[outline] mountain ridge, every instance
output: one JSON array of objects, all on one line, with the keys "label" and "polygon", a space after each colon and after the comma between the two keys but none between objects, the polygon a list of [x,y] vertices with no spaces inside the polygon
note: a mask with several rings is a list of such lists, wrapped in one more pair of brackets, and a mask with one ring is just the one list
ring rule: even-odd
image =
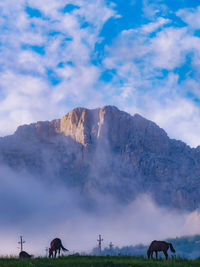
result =
[{"label": "mountain ridge", "polygon": [[106,107],[94,109],[77,108],[67,114],[60,119],[49,121],[33,123],[29,125],[19,126],[14,134],[0,139],[0,163],[8,166],[16,171],[26,170],[36,177],[48,176],[62,181],[66,187],[77,187],[88,196],[94,190],[112,196],[122,203],[128,203],[136,198],[138,194],[146,193],[151,195],[157,204],[183,210],[193,210],[199,207],[200,201],[199,193],[200,189],[200,153],[199,148],[193,149],[181,141],[170,139],[165,131],[153,122],[144,118],[137,113],[133,116],[112,106],[104,106]]}]

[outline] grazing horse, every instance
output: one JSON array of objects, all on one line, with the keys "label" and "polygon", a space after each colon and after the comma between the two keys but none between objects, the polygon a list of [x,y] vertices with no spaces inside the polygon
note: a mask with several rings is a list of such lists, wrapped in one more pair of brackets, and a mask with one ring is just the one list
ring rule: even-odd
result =
[{"label": "grazing horse", "polygon": [[25,251],[21,251],[19,254],[19,258],[24,259],[31,258],[34,256],[29,254]]},{"label": "grazing horse", "polygon": [[158,252],[161,251],[163,252],[166,258],[167,261],[168,257],[167,251],[170,247],[170,250],[174,253],[175,253],[175,249],[173,247],[171,243],[168,243],[164,241],[158,241],[154,240],[150,245],[147,251],[147,254],[148,258],[153,258],[153,252],[155,252],[156,256],[156,260],[158,256]]},{"label": "grazing horse", "polygon": [[60,250],[62,249],[64,251],[69,251],[68,249],[64,248],[60,239],[58,238],[56,238],[52,240],[50,244],[49,253],[49,258],[52,257],[53,257],[53,253],[54,251],[54,256],[55,258],[58,250],[58,254],[60,257]]}]

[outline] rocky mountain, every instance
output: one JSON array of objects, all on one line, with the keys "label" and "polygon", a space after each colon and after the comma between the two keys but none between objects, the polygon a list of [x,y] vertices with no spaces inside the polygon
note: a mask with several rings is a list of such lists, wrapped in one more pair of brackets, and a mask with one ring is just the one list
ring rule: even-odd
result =
[{"label": "rocky mountain", "polygon": [[128,203],[136,198],[141,193],[149,193],[158,204],[184,210],[193,210],[199,207],[200,203],[200,148],[192,149],[183,142],[171,139],[167,135],[165,131],[152,122],[137,114],[132,116],[125,112],[119,110],[113,106],[106,106],[102,108],[90,110],[85,108],[77,108],[60,119],[20,126],[13,135],[0,138],[0,163],[9,167],[16,172],[29,172],[38,179],[45,179],[62,183],[69,188],[76,188],[82,194],[86,196],[94,196],[96,192],[112,197],[120,203]]}]

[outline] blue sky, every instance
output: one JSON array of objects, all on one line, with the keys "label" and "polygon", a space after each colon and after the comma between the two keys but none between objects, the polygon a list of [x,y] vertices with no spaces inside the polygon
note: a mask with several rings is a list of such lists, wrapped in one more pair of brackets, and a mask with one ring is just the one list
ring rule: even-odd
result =
[{"label": "blue sky", "polygon": [[170,137],[180,139],[193,146],[200,144],[199,134],[200,130],[200,67],[200,2],[196,0],[159,0],[155,1],[145,0],[115,0],[111,1],[95,0],[75,0],[71,1],[59,0],[0,0],[0,110],[1,136],[13,133],[18,125],[33,122],[39,120],[49,120],[61,117],[75,107],[81,106],[90,108],[99,107],[109,104],[113,105],[132,114],[139,113],[145,117],[154,121],[167,131]]}]

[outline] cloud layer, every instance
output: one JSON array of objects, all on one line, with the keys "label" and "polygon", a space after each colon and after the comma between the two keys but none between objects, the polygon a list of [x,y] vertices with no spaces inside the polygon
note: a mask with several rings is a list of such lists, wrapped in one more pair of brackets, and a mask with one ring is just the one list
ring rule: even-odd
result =
[{"label": "cloud layer", "polygon": [[80,195],[75,192],[67,190],[62,184],[46,184],[45,179],[39,181],[27,173],[14,173],[8,168],[1,166],[1,188],[0,192],[1,198],[0,211],[1,215],[0,228],[1,239],[0,242],[0,255],[17,255],[19,252],[18,243],[20,234],[25,239],[24,249],[31,254],[45,256],[45,248],[49,246],[51,240],[56,237],[60,237],[63,241],[63,245],[69,249],[70,253],[77,252],[84,252],[89,253],[97,244],[96,239],[100,233],[103,237],[104,241],[102,246],[107,247],[111,241],[118,247],[129,245],[134,245],[139,243],[148,244],[155,239],[163,239],[171,237],[175,238],[184,235],[200,234],[200,215],[198,211],[190,213],[181,213],[174,210],[158,207],[148,195],[141,195],[134,201],[127,206],[122,206],[113,201],[112,197],[107,197],[96,194],[94,197],[97,204],[96,209],[90,210],[82,207],[83,200]]}]

